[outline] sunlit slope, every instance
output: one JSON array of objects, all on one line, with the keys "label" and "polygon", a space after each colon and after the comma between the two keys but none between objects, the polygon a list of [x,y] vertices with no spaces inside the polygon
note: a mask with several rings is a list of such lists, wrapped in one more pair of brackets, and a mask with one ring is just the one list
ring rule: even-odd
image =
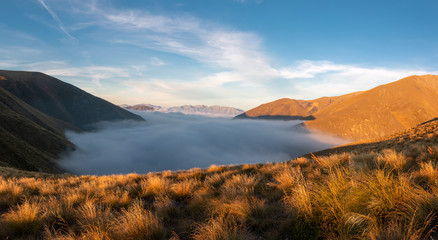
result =
[{"label": "sunlit slope", "polygon": [[352,96],[359,94],[359,92],[333,97],[324,97],[313,100],[300,100],[285,98],[281,99],[261,105],[246,112],[238,116],[237,118],[253,118],[278,119],[290,117],[290,119],[313,119],[313,115],[318,112],[333,104],[339,103]]},{"label": "sunlit slope", "polygon": [[395,82],[377,87],[346,99],[338,104],[333,104],[315,114],[315,120],[303,123],[307,127],[329,133],[346,138],[358,140],[380,137],[400,131],[415,126],[438,116],[438,76],[430,75],[423,76],[411,76]]},{"label": "sunlit slope", "polygon": [[368,91],[356,92],[336,97],[325,97],[309,101],[289,99],[282,99],[261,105],[244,113],[238,117],[248,118],[287,119],[297,119],[310,120],[304,123],[306,127],[353,140],[360,140],[380,137],[409,128],[438,116],[438,76],[432,75],[411,76],[389,84],[379,86]]},{"label": "sunlit slope", "polygon": [[74,146],[66,140],[63,134],[65,128],[76,129],[68,124],[52,118],[38,111],[0,87],[0,165],[21,169],[34,171],[57,172],[59,171],[53,161],[58,155],[69,148]]},{"label": "sunlit slope", "polygon": [[91,124],[101,121],[130,120],[134,120],[143,121],[144,119],[128,111],[90,94],[72,85],[55,78],[42,73],[34,72],[10,71],[0,70],[0,74],[7,80],[0,80],[0,87],[2,87],[17,97],[36,109],[48,115],[71,124],[82,129],[88,129]]}]

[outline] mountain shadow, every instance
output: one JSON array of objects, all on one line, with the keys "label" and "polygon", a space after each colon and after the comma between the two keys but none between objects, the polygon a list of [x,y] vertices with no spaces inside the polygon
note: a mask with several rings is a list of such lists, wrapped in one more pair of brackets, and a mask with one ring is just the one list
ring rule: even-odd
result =
[{"label": "mountain shadow", "polygon": [[288,115],[262,115],[254,117],[251,117],[246,114],[247,113],[243,113],[233,118],[236,119],[255,119],[274,120],[280,120],[284,121],[295,120],[314,120],[315,118],[315,117],[311,115],[307,116],[303,116],[295,115],[292,116]]},{"label": "mountain shadow", "polygon": [[50,116],[71,124],[82,130],[88,130],[92,128],[92,124],[101,121],[134,120],[139,121],[144,121],[143,118],[113,104],[107,101],[92,95],[72,85],[55,78],[42,73],[36,72],[8,71],[0,70],[0,75],[8,80],[0,80],[0,86],[34,108]]},{"label": "mountain shadow", "polygon": [[58,173],[62,171],[57,167],[56,161],[64,152],[74,149],[74,145],[66,139],[64,132],[68,130],[75,131],[82,131],[91,129],[93,124],[102,121],[129,120],[144,121],[143,118],[92,95],[74,86],[42,73],[0,70],[0,166],[32,171]]}]

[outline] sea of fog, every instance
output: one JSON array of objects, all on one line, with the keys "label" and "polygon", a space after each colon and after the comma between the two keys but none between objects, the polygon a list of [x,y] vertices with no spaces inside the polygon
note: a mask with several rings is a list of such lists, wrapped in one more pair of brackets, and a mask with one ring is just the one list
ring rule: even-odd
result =
[{"label": "sea of fog", "polygon": [[153,171],[190,169],[196,167],[205,168],[213,164],[220,165],[229,164],[260,163],[286,161],[306,153],[320,150],[344,143],[343,140],[306,131],[297,125],[299,121],[239,120],[193,116],[174,113],[166,113],[133,111],[145,118],[147,122],[135,122],[129,121],[109,123],[99,123],[97,131],[82,133],[69,132],[66,134],[69,140],[77,146],[76,150],[63,157],[60,161],[60,166],[70,172],[78,174],[108,174],[145,173]]}]

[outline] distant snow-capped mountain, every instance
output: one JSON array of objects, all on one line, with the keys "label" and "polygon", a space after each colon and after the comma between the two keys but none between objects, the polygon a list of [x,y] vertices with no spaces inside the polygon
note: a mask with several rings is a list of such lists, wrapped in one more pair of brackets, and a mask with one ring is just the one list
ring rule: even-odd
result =
[{"label": "distant snow-capped mountain", "polygon": [[162,109],[162,107],[154,105],[148,104],[144,104],[130,105],[124,104],[119,106],[126,109],[134,110],[145,111],[158,111]]},{"label": "distant snow-capped mountain", "polygon": [[148,111],[155,111],[169,113],[169,112],[178,113],[182,113],[188,115],[198,115],[214,117],[233,117],[243,113],[245,111],[230,107],[213,105],[215,106],[199,105],[189,105],[177,106],[168,108],[164,108],[159,106],[148,104],[128,105],[124,104],[119,106],[131,110]]}]

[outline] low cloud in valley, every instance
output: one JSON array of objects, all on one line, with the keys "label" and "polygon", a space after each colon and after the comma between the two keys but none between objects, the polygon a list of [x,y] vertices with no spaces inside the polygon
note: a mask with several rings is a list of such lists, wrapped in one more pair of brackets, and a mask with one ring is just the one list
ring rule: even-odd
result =
[{"label": "low cloud in valley", "polygon": [[74,173],[83,174],[100,174],[143,173],[155,171],[189,169],[196,167],[205,168],[213,164],[219,165],[228,164],[259,163],[285,161],[306,153],[319,150],[343,143],[343,140],[307,132],[296,125],[300,122],[290,121],[243,120],[220,119],[178,114],[150,113],[135,112],[148,119],[145,123],[131,122],[105,123],[99,125],[99,131],[84,133],[67,133],[67,136],[78,148],[66,156],[60,161],[60,166]]}]

